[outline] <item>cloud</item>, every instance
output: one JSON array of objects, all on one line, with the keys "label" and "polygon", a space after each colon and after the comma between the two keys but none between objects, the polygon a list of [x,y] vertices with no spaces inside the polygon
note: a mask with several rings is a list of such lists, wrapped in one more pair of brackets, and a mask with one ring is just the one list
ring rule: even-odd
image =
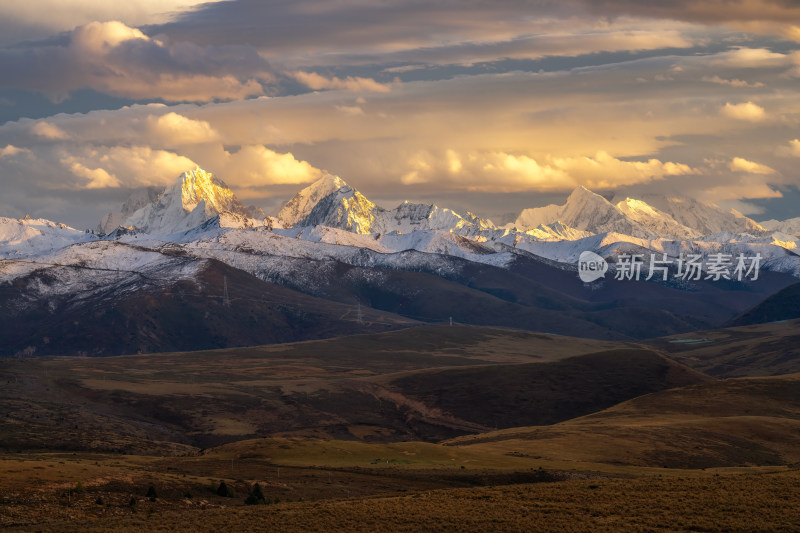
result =
[{"label": "cloud", "polygon": [[314,90],[327,89],[341,89],[362,92],[368,91],[375,92],[388,92],[392,89],[390,84],[380,83],[370,78],[349,76],[343,79],[336,77],[332,77],[328,78],[313,72],[295,71],[288,74],[296,79],[296,80]]},{"label": "cloud", "polygon": [[758,82],[750,83],[746,81],[739,79],[724,79],[716,75],[711,77],[705,75],[702,79],[702,81],[723,85],[726,85],[737,88],[760,88],[765,86],[764,83]]},{"label": "cloud", "polygon": [[738,104],[726,103],[721,110],[722,115],[734,119],[755,122],[763,121],[767,116],[764,108],[750,101]]},{"label": "cloud", "polygon": [[182,173],[197,166],[195,162],[188,158],[170,151],[154,149],[147,146],[116,146],[112,147],[85,147],[80,154],[65,155],[60,159],[61,164],[75,175],[90,181],[84,184],[77,184],[78,187],[92,188],[115,187],[133,187],[170,184]]},{"label": "cloud", "polygon": [[102,168],[97,168],[91,169],[87,167],[73,158],[66,158],[61,162],[69,168],[72,173],[77,176],[85,179],[89,182],[84,186],[88,189],[93,189],[113,187],[119,187],[121,184],[117,178]]},{"label": "cloud", "polygon": [[65,100],[73,90],[87,88],[120,97],[139,99],[159,98],[174,102],[189,101],[204,102],[220,99],[239,99],[264,93],[263,83],[269,83],[274,79],[269,66],[251,46],[202,47],[188,42],[172,43],[149,37],[139,30],[117,21],[88,23],[73,30],[64,44],[42,44],[0,49],[0,68],[5,74],[0,81],[0,86],[20,88],[39,91],[55,101]]},{"label": "cloud", "polygon": [[95,21],[79,27],[72,32],[71,41],[71,47],[79,52],[96,55],[105,55],[126,41],[150,41],[149,37],[136,28],[129,27],[119,21],[99,22]]},{"label": "cloud", "polygon": [[624,161],[601,151],[591,157],[551,157],[536,158],[528,155],[499,152],[460,154],[454,150],[448,150],[439,157],[428,151],[420,151],[407,161],[408,171],[400,178],[405,185],[434,182],[440,185],[442,181],[474,191],[505,192],[532,190],[568,190],[580,185],[598,189],[612,189],[651,181],[669,176],[690,174],[698,172],[685,164],[650,159],[646,161]]},{"label": "cloud", "polygon": [[32,124],[29,131],[36,136],[46,139],[53,140],[63,140],[69,137],[67,133],[57,126],[51,123],[44,121],[39,121]]},{"label": "cloud", "polygon": [[128,0],[124,2],[99,2],[95,0],[71,0],[67,2],[60,0],[37,0],[21,2],[0,2],[0,42],[11,43],[16,41],[41,39],[97,20],[119,20],[134,26],[164,23],[173,18],[178,9],[186,9],[205,0]]},{"label": "cloud", "polygon": [[787,66],[791,64],[790,56],[763,48],[736,47],[732,49],[724,52],[714,54],[712,64],[716,66],[735,68],[762,69],[766,68],[783,67]]},{"label": "cloud", "polygon": [[577,0],[586,8],[603,16],[627,15],[660,19],[680,20],[694,23],[723,25],[728,25],[734,28],[756,33],[777,35],[796,40],[800,35],[800,6],[795,2],[787,0],[664,0],[657,2],[642,2],[638,0]]},{"label": "cloud", "polygon": [[29,154],[32,152],[26,148],[22,148],[9,144],[0,150],[0,158],[11,157],[21,154],[26,153],[24,154]]},{"label": "cloud", "polygon": [[215,142],[220,140],[220,135],[207,121],[190,119],[183,115],[171,111],[162,115],[151,115],[146,118],[147,125],[146,132],[155,139],[170,146]]},{"label": "cloud", "polygon": [[[156,31],[175,38],[211,44],[230,43],[247,43],[257,46],[262,54],[274,61],[306,70],[327,65],[379,65],[393,69],[386,72],[405,72],[403,63],[432,65],[463,64],[511,59],[525,59],[610,52],[690,47],[700,41],[684,31],[692,25],[678,22],[632,20],[624,16],[613,21],[601,20],[577,1],[553,2],[549,1],[497,0],[419,2],[415,0],[401,0],[393,2],[357,1],[296,2],[288,3],[277,0],[239,0],[235,2],[215,2],[183,14],[172,22],[158,27]],[[262,31],[267,24],[271,31]]]},{"label": "cloud", "polygon": [[226,182],[233,187],[241,189],[256,188],[279,184],[298,184],[311,182],[319,178],[323,172],[307,162],[296,159],[292,153],[279,153],[260,145],[245,145],[235,152],[222,151],[222,157],[215,158],[213,164],[220,175],[224,174]]},{"label": "cloud", "polygon": [[359,106],[350,106],[338,105],[334,107],[339,111],[347,115],[354,116],[364,115],[364,110]]},{"label": "cloud", "polygon": [[770,167],[762,164],[750,161],[740,157],[734,157],[731,161],[729,165],[730,170],[737,172],[744,172],[746,173],[763,175],[774,174],[776,171]]},{"label": "cloud", "polygon": [[780,198],[783,196],[781,192],[775,189],[768,184],[754,179],[742,179],[736,183],[714,186],[708,189],[703,195],[706,200],[714,202],[747,199],[767,199]]},{"label": "cloud", "polygon": [[750,216],[763,214],[766,210],[763,206],[760,206],[753,203],[739,200],[726,200],[720,202],[720,207],[734,210],[746,216]]},{"label": "cloud", "polygon": [[[744,71],[713,64],[718,54],[676,57],[672,50],[667,57],[598,58],[598,65],[553,72],[508,72],[453,76],[447,71],[447,79],[409,81],[393,86],[391,91],[360,94],[343,89],[202,104],[138,105],[86,113],[60,114],[39,121],[21,120],[0,126],[0,145],[29,148],[32,157],[0,158],[0,176],[15,174],[25,211],[38,200],[37,190],[80,190],[85,195],[123,193],[126,187],[167,183],[195,163],[224,178],[238,194],[253,198],[291,196],[293,185],[310,182],[323,168],[341,176],[375,200],[425,199],[448,204],[457,194],[469,208],[477,210],[490,203],[505,212],[533,206],[540,194],[559,194],[581,184],[594,189],[618,189],[635,185],[646,191],[676,187],[681,193],[703,198],[708,190],[721,197],[742,194],[775,195],[775,187],[798,183],[789,159],[777,157],[775,146],[791,147],[785,131],[800,117],[800,97],[793,79],[780,75],[784,67]],[[71,156],[88,170],[101,169],[121,182],[119,187],[85,189],[92,180],[77,176],[61,159]],[[722,109],[727,101],[731,107],[748,109],[747,103],[770,112],[768,118],[736,129]],[[734,156],[742,155],[776,171],[768,175],[730,170]],[[715,74],[722,79],[766,82],[770,91],[700,81],[703,76]],[[30,131],[37,121],[58,127],[69,138],[49,140]],[[675,78],[668,83],[636,84],[637,76],[652,80],[660,73]],[[87,200],[74,200],[74,212],[98,209]],[[705,157],[720,160],[715,168],[703,163]]]},{"label": "cloud", "polygon": [[789,141],[787,145],[779,146],[775,151],[775,155],[786,157],[800,157],[800,139],[795,139]]}]

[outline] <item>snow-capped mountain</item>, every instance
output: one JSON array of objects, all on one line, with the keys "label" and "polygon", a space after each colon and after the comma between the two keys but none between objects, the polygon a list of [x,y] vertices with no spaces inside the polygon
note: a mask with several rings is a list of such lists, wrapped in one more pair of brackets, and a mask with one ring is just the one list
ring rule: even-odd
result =
[{"label": "snow-capped mountain", "polygon": [[704,203],[691,198],[672,195],[644,194],[640,199],[659,211],[671,217],[677,222],[695,231],[700,235],[710,235],[724,232],[741,233],[753,233],[757,234],[766,231],[764,227],[734,210],[726,211],[713,204]]},{"label": "snow-capped mountain", "polygon": [[154,187],[152,186],[134,191],[124,203],[120,212],[114,213],[108,213],[102,220],[99,225],[99,230],[103,233],[109,233],[123,225],[132,214],[148,205],[157,201],[160,196],[164,193],[166,187]]},{"label": "snow-capped mountain", "polygon": [[321,225],[339,228],[359,234],[367,234],[374,233],[376,222],[384,211],[369,200],[358,191],[345,184],[336,190],[320,199],[313,207],[306,217],[300,220],[296,225],[301,226],[317,226]]},{"label": "snow-capped mountain", "polygon": [[[252,214],[235,196],[228,186],[220,179],[199,168],[181,174],[176,182],[159,193],[153,189],[138,193],[128,200],[119,215],[108,215],[100,225],[107,230],[112,229],[113,222],[122,221],[117,226],[132,226],[144,232],[154,234],[167,234],[186,231],[195,227],[218,215],[225,215],[224,219],[239,227],[250,227],[261,223],[252,219]],[[126,212],[139,205],[139,208],[127,215]]]},{"label": "snow-capped mountain", "polygon": [[596,233],[614,232],[640,238],[660,236],[681,239],[697,237],[702,234],[678,222],[671,216],[654,208],[641,200],[626,198],[614,204],[597,194],[583,187],[578,187],[570,194],[564,205],[550,205],[538,208],[527,209],[522,212],[515,223],[518,228],[527,229],[558,223],[580,230]]},{"label": "snow-capped mountain", "polygon": [[[671,333],[718,325],[800,278],[799,236],[766,231],[751,220],[696,201],[653,197],[647,202],[626,197],[615,203],[580,187],[563,204],[524,211],[516,224],[498,228],[491,221],[431,204],[403,203],[390,211],[376,205],[339,177],[328,175],[297,193],[276,216],[254,219],[224,182],[197,168],[163,190],[145,190],[131,197],[117,217],[105,217],[106,230],[119,220],[123,224],[103,237],[45,220],[0,219],[0,311],[13,318],[2,332],[18,340],[3,353],[66,353],[94,340],[79,351],[90,353],[217,347],[231,343],[268,342],[397,326],[410,320],[445,321],[451,316],[458,321],[612,338]],[[697,255],[707,263],[714,254],[761,256],[761,278],[755,283],[705,281],[628,284],[609,278],[592,286],[579,280],[576,264],[583,251],[593,251],[610,262],[612,274],[623,254],[640,254],[643,259]],[[183,347],[161,342],[176,338],[194,320],[210,335]],[[223,294],[228,277],[248,304],[231,315]],[[321,332],[309,314],[334,304],[322,314],[330,329]],[[70,341],[56,347],[43,341],[48,330]],[[110,328],[96,322],[96,309],[109,308]],[[253,316],[269,335],[250,335]],[[355,304],[380,322],[363,323]],[[184,318],[176,323],[164,313],[166,307]],[[610,319],[610,312],[627,313],[624,320]],[[173,333],[162,333],[158,320],[163,320]],[[79,322],[86,335],[73,326]]]},{"label": "snow-capped mountain", "polygon": [[[548,241],[562,241],[560,240],[572,241],[584,238],[595,234],[589,231],[575,229],[560,222],[547,225],[542,224],[534,228],[528,229],[524,231],[524,235],[533,237],[537,240]],[[519,237],[521,234],[515,234]]]},{"label": "snow-capped mountain", "polygon": [[384,234],[395,232],[404,234],[422,230],[428,231],[437,230],[451,232],[470,237],[493,232],[497,229],[490,221],[481,219],[470,212],[463,216],[449,209],[440,207],[434,204],[423,204],[404,202],[392,210],[387,210],[374,204],[361,193],[337,176],[327,175],[300,191],[281,209],[276,218],[286,227],[323,226],[338,228],[359,234]]},{"label": "snow-capped mountain", "polygon": [[394,232],[405,233],[422,230],[433,230],[446,231],[469,237],[477,237],[483,233],[492,232],[497,229],[491,221],[482,219],[469,212],[462,216],[452,210],[440,207],[434,204],[419,204],[406,201],[392,210],[382,213],[377,227],[384,233]]},{"label": "snow-capped mountain", "polygon": [[779,232],[791,236],[800,237],[800,216],[782,221],[774,220],[765,221],[760,223],[761,226],[769,230]]},{"label": "snow-capped mountain", "polygon": [[0,258],[27,257],[58,250],[76,243],[95,240],[96,236],[90,232],[77,230],[66,225],[43,219],[34,219],[27,216],[22,219],[0,217]]},{"label": "snow-capped mountain", "polygon": [[312,211],[321,200],[347,186],[346,182],[337,176],[326,174],[320,179],[296,193],[282,208],[279,212],[276,217],[281,223],[287,227],[292,227],[298,225],[311,214]]}]

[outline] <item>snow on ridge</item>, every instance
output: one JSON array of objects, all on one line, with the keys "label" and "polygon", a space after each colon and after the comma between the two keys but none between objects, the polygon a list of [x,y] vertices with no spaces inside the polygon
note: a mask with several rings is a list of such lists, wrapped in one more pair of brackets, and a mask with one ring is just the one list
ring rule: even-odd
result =
[{"label": "snow on ridge", "polygon": [[760,223],[761,226],[771,231],[776,231],[788,235],[796,237],[800,237],[800,217],[797,217],[781,221],[775,220],[768,220]]},{"label": "snow on ridge", "polygon": [[56,223],[46,219],[32,219],[28,217],[19,219],[0,217],[0,258],[21,257],[30,257],[57,250],[75,243],[96,240],[96,236],[89,232],[81,231],[61,223]]},{"label": "snow on ridge", "polygon": [[54,306],[55,299],[67,298],[71,305],[92,298],[104,297],[114,299],[124,294],[132,294],[147,288],[169,287],[179,280],[195,281],[206,262],[195,258],[166,255],[156,250],[110,241],[95,241],[78,243],[37,257],[20,260],[0,260],[0,285],[18,279],[28,277],[20,291],[26,296],[7,302],[10,307],[19,310],[35,305],[36,299],[49,299]]}]

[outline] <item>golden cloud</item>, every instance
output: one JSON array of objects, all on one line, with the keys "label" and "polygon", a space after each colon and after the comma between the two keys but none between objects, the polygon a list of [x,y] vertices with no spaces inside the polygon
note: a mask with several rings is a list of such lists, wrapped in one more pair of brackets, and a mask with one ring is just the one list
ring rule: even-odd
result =
[{"label": "golden cloud", "polygon": [[301,83],[314,90],[329,89],[340,89],[361,92],[391,92],[391,84],[380,83],[370,78],[349,76],[345,78],[331,77],[329,78],[313,72],[295,71],[287,73]]},{"label": "golden cloud", "polygon": [[763,175],[774,174],[776,171],[770,167],[765,165],[750,161],[740,157],[734,157],[729,165],[730,170],[737,172],[743,172],[753,174],[758,174]]},{"label": "golden cloud", "polygon": [[39,121],[32,124],[29,131],[34,135],[38,137],[50,140],[63,140],[69,138],[68,134],[59,127],[46,121]]},{"label": "golden cloud", "polygon": [[406,185],[432,182],[446,182],[475,191],[509,192],[529,190],[566,190],[582,185],[590,188],[611,189],[650,181],[668,176],[684,175],[699,172],[684,164],[650,159],[646,161],[625,161],[612,156],[606,152],[600,151],[592,157],[556,157],[548,156],[538,159],[529,155],[500,152],[471,152],[463,155],[450,148],[440,158],[427,151],[420,151],[407,161],[407,171],[401,178],[401,182]]},{"label": "golden cloud", "polygon": [[170,112],[157,116],[152,115],[147,117],[147,134],[171,146],[205,143],[219,141],[220,135],[207,121],[192,119],[174,112]]},{"label": "golden cloud", "polygon": [[737,104],[726,103],[721,110],[722,115],[733,119],[754,122],[763,121],[767,116],[764,108],[750,101]]},{"label": "golden cloud", "polygon": [[73,158],[69,158],[62,161],[62,163],[69,167],[70,171],[77,176],[85,179],[89,182],[84,187],[88,189],[109,188],[115,188],[121,185],[119,179],[102,168],[89,168]]}]

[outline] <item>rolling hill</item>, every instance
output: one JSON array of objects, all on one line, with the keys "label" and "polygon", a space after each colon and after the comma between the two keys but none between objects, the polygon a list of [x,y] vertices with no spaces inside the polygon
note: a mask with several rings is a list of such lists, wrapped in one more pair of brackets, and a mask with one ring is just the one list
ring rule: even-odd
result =
[{"label": "rolling hill", "polygon": [[594,463],[672,468],[697,468],[792,464],[800,462],[800,373],[772,378],[753,378],[710,381],[640,396],[600,412],[553,425],[511,429],[454,439],[449,444],[464,447],[469,450],[520,455],[550,461]]}]

